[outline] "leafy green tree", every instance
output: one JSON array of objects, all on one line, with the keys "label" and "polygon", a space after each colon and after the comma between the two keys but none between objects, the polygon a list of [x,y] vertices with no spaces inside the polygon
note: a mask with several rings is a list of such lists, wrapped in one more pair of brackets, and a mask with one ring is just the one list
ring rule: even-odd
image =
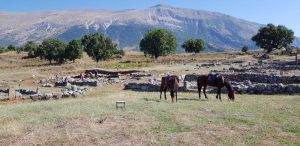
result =
[{"label": "leafy green tree", "polygon": [[274,50],[277,49],[286,48],[293,42],[294,38],[294,32],[284,26],[280,25],[276,26],[272,24],[268,24],[267,26],[263,27],[261,27],[256,35],[252,37],[252,39],[256,44],[257,46],[262,48],[266,50],[269,53]]},{"label": "leafy green tree", "polygon": [[153,57],[158,58],[159,56],[163,56],[168,54],[173,53],[176,51],[177,43],[176,38],[171,32],[164,29],[155,29],[147,31],[144,37],[140,42],[140,47],[141,51],[143,51],[145,55],[150,55]]},{"label": "leafy green tree", "polygon": [[118,52],[117,45],[113,43],[111,39],[107,37],[104,36],[104,34],[94,33],[96,34],[85,35],[81,40],[82,45],[83,45],[85,50],[90,57],[97,62],[98,62],[101,60],[106,60],[111,58]]},{"label": "leafy green tree", "polygon": [[6,51],[8,50],[4,47],[0,47],[0,53],[8,52]]},{"label": "leafy green tree", "polygon": [[246,53],[249,49],[249,47],[247,46],[243,46],[242,48],[242,52]]},{"label": "leafy green tree", "polygon": [[47,55],[46,54],[45,49],[44,51],[42,44],[41,46],[40,44],[34,52],[34,56],[39,57],[41,60],[45,58],[43,57]]},{"label": "leafy green tree", "polygon": [[83,48],[84,48],[82,45],[80,40],[73,40],[69,42],[67,48],[66,46],[65,54],[66,58],[70,60],[71,61],[75,62],[75,60],[81,58],[83,52]]},{"label": "leafy green tree", "polygon": [[67,45],[65,42],[56,38],[52,38],[50,39],[44,39],[42,43],[40,48],[39,46],[39,54],[43,56],[40,57],[46,59],[49,61],[50,65],[54,59],[56,61],[59,63],[63,63],[66,57],[65,54],[65,49]]},{"label": "leafy green tree", "polygon": [[186,52],[190,53],[194,52],[195,53],[199,53],[199,52],[204,50],[205,48],[205,42],[203,40],[199,39],[190,39],[186,41],[182,44],[182,48],[184,48]]},{"label": "leafy green tree", "polygon": [[10,44],[7,48],[8,51],[15,51],[16,49],[16,47],[14,45]]},{"label": "leafy green tree", "polygon": [[32,41],[28,41],[24,46],[24,51],[27,51],[28,53],[28,57],[31,58],[37,57],[35,54],[36,50],[37,52],[38,45],[34,42]]}]

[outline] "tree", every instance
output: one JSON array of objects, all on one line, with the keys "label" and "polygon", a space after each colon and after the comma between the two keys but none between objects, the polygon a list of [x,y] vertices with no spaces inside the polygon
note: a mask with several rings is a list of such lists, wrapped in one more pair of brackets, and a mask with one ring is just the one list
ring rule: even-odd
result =
[{"label": "tree", "polygon": [[0,53],[8,52],[6,51],[8,50],[4,47],[0,47]]},{"label": "tree", "polygon": [[94,33],[96,34],[85,35],[81,40],[82,45],[83,45],[85,50],[90,57],[97,62],[98,62],[101,60],[106,60],[112,58],[113,56],[114,55],[118,53],[117,45],[113,43],[111,39],[105,36],[103,35],[105,34]]},{"label": "tree", "polygon": [[69,42],[68,45],[65,50],[65,54],[66,58],[70,60],[71,61],[75,62],[75,60],[81,58],[83,52],[83,48],[84,48],[82,45],[80,40],[73,40]]},{"label": "tree", "polygon": [[31,58],[37,57],[35,53],[37,50],[38,46],[35,42],[31,41],[28,41],[24,46],[24,51],[27,51],[28,53],[28,57]]},{"label": "tree", "polygon": [[242,48],[242,52],[246,53],[249,49],[248,46],[243,46]]},{"label": "tree", "polygon": [[276,26],[272,24],[268,24],[267,26],[263,27],[261,27],[256,35],[252,37],[252,39],[256,44],[257,46],[262,48],[266,50],[269,53],[274,50],[277,49],[286,48],[293,42],[294,38],[294,32],[284,26],[280,25]]},{"label": "tree", "polygon": [[44,51],[42,44],[41,46],[40,44],[34,52],[34,56],[39,57],[41,60],[45,58],[43,57],[47,55],[46,54],[45,49]]},{"label": "tree", "polygon": [[65,58],[66,58],[65,53],[65,49],[67,45],[65,42],[60,40],[56,38],[50,38],[52,39],[47,39],[43,40],[43,41],[41,45],[38,50],[39,50],[39,54],[43,56],[40,58],[44,58],[48,60],[50,64],[51,64],[53,60],[57,61],[59,63],[63,63]]},{"label": "tree", "polygon": [[140,42],[140,47],[141,51],[143,51],[145,55],[151,55],[151,56],[156,58],[156,60],[159,56],[163,56],[175,52],[177,47],[177,43],[176,38],[171,32],[164,29],[155,29],[147,31],[144,37]]},{"label": "tree", "polygon": [[16,47],[11,44],[7,47],[8,52],[9,51],[15,51],[16,49]]},{"label": "tree", "polygon": [[203,40],[199,39],[190,39],[186,41],[182,44],[182,48],[184,48],[186,52],[190,53],[194,52],[195,53],[199,53],[199,52],[204,50],[205,48],[205,42]]}]

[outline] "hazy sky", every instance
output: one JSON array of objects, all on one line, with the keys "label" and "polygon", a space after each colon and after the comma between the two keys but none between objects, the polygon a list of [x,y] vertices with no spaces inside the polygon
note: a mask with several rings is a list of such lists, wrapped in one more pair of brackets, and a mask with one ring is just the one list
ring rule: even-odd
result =
[{"label": "hazy sky", "polygon": [[300,36],[300,0],[0,0],[0,11],[22,12],[35,11],[53,10],[76,9],[88,8],[93,9],[111,9],[115,10],[126,9],[141,9],[156,5],[157,4],[166,4],[171,6],[178,7],[197,9],[206,10],[215,12],[219,12],[247,20],[264,24],[271,23],[278,25],[279,24],[284,25],[290,29],[294,30],[296,36]]}]

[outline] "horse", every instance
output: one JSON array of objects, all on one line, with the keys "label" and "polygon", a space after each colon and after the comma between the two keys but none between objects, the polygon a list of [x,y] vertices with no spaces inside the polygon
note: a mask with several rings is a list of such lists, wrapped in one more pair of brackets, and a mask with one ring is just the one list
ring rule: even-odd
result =
[{"label": "horse", "polygon": [[206,100],[207,98],[206,91],[206,87],[208,86],[217,87],[218,89],[217,96],[215,97],[221,101],[221,88],[226,87],[228,91],[228,94],[229,100],[234,101],[235,97],[234,95],[234,91],[230,83],[226,80],[224,78],[222,75],[218,75],[213,81],[209,81],[209,76],[211,75],[202,75],[198,77],[197,82],[199,97],[200,100],[201,96],[201,90],[203,85],[203,90]]},{"label": "horse", "polygon": [[179,80],[178,76],[173,75],[171,76],[162,77],[161,82],[160,95],[160,99],[161,101],[161,96],[163,91],[164,93],[165,100],[167,100],[166,96],[166,92],[169,88],[170,92],[170,96],[171,95],[172,102],[174,102],[174,98],[176,95],[176,103],[177,101],[177,94],[179,86]]}]

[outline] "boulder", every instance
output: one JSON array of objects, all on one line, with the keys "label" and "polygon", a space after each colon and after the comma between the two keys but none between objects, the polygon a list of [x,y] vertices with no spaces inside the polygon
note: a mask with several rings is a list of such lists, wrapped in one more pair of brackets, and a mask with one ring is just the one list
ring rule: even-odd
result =
[{"label": "boulder", "polygon": [[63,97],[63,94],[61,93],[54,93],[53,95],[53,99],[59,99]]},{"label": "boulder", "polygon": [[72,91],[76,92],[78,90],[76,85],[72,85],[71,88]]},{"label": "boulder", "polygon": [[42,87],[54,87],[54,85],[49,83],[44,83],[46,84],[42,84]]}]

